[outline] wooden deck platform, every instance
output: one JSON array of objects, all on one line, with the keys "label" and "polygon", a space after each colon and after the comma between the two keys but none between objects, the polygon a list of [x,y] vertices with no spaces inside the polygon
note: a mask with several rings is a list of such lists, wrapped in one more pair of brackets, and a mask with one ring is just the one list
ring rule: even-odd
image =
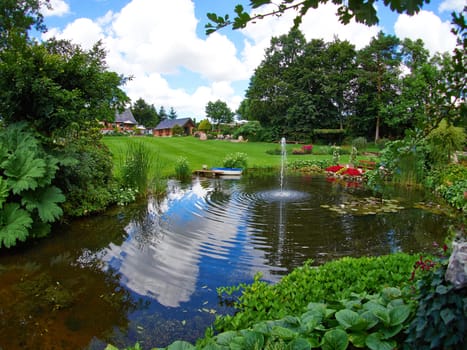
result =
[{"label": "wooden deck platform", "polygon": [[202,169],[204,170],[196,170],[192,173],[198,176],[211,177],[217,177],[222,175],[223,173],[222,171],[210,170],[206,170]]}]

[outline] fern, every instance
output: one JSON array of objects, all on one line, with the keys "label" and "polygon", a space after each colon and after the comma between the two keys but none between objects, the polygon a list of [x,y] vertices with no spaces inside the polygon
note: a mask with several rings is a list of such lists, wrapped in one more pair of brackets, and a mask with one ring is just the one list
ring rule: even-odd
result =
[{"label": "fern", "polygon": [[0,247],[3,245],[8,248],[15,245],[17,240],[25,241],[28,236],[29,230],[31,228],[33,221],[29,213],[25,210],[20,208],[20,206],[16,203],[7,203],[0,213]]}]

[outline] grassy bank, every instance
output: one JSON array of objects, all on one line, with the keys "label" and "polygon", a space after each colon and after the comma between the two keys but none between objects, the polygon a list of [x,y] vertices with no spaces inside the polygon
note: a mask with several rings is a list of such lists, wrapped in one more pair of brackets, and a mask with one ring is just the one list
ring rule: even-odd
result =
[{"label": "grassy bank", "polygon": [[[200,141],[197,137],[173,137],[169,138],[151,137],[104,137],[104,142],[110,149],[113,155],[116,172],[119,172],[121,161],[129,144],[136,141],[143,142],[153,153],[151,157],[162,164],[162,174],[165,176],[172,176],[177,158],[181,156],[185,157],[188,161],[191,170],[201,169],[204,164],[210,167],[222,166],[224,158],[229,154],[239,152],[247,154],[248,158],[248,168],[272,168],[280,166],[280,160],[281,156],[278,154],[269,154],[268,152],[281,149],[279,143],[245,142],[234,142],[215,140]],[[332,154],[293,155],[292,152],[294,148],[300,148],[301,145],[287,144],[287,156],[289,161],[312,159],[316,160],[327,159],[332,159]],[[326,146],[313,146],[314,153],[321,153],[326,152]],[[340,161],[343,163],[348,162],[349,155],[342,155]],[[359,159],[364,158],[370,157],[359,157]]]}]

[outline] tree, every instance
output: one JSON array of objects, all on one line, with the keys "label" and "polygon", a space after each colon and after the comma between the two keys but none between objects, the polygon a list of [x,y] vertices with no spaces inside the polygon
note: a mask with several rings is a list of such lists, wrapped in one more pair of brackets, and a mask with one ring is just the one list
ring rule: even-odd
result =
[{"label": "tree", "polygon": [[172,119],[177,119],[177,114],[173,107],[171,107],[169,111],[169,113],[168,118],[174,120]]},{"label": "tree", "polygon": [[220,100],[213,102],[209,101],[205,109],[206,116],[212,120],[219,128],[219,123],[229,123],[233,122],[233,118],[234,114],[227,105],[226,103]]},{"label": "tree", "polygon": [[397,37],[379,32],[364,49],[360,50],[357,57],[359,69],[358,78],[359,89],[358,104],[358,118],[362,118],[367,122],[374,127],[374,139],[376,143],[380,139],[381,128],[385,122],[393,116],[391,107],[397,97],[400,93],[400,72],[401,56],[398,47],[400,42]]},{"label": "tree", "polygon": [[[234,29],[244,28],[249,24],[269,16],[280,16],[286,12],[292,10],[297,13],[293,24],[296,28],[301,22],[303,16],[311,9],[317,8],[321,4],[325,4],[332,1],[330,0],[306,0],[300,1],[282,0],[278,2],[271,0],[250,0],[251,9],[256,9],[267,6],[272,6],[272,9],[264,13],[250,15],[245,10],[242,5],[236,5],[234,11],[236,15],[231,19],[229,15],[221,16],[211,12],[206,15],[212,23],[205,24],[206,34],[210,34],[224,27],[230,26]],[[337,12],[338,17],[342,23],[347,24],[353,17],[358,22],[364,23],[371,26],[378,23],[379,19],[374,4],[375,1],[357,0],[350,1],[342,0],[332,0],[334,4],[339,5]],[[405,1],[395,0],[384,0],[384,5],[389,7],[393,11],[410,15],[418,13],[424,4],[430,2],[430,0],[409,0]]]},{"label": "tree", "polygon": [[198,130],[206,133],[207,132],[211,130],[212,128],[211,124],[208,119],[205,119],[201,121],[198,126]]},{"label": "tree", "polygon": [[143,125],[148,128],[152,128],[157,126],[160,120],[156,109],[153,104],[149,105],[146,101],[141,98],[139,98],[132,106],[131,110],[134,116],[138,123]]},{"label": "tree", "polygon": [[40,11],[41,6],[49,6],[49,0],[2,0],[0,7],[0,50],[10,46],[19,39],[23,41],[28,41],[28,31],[33,28],[41,32],[43,32],[47,29],[43,23],[43,16]]},{"label": "tree", "polygon": [[5,123],[10,124],[22,121],[28,122],[36,130],[48,138],[57,133],[64,137],[64,132],[73,123],[83,124],[87,121],[106,120],[113,120],[116,110],[123,107],[129,100],[125,93],[120,89],[120,85],[125,83],[127,79],[115,73],[108,71],[105,62],[105,50],[99,41],[90,51],[85,51],[79,46],[66,41],[50,40],[42,44],[32,43],[0,51],[0,109]]},{"label": "tree", "polygon": [[[248,106],[249,120],[258,120],[264,127],[273,128],[274,137],[277,138],[284,136],[288,137],[289,133],[294,131],[289,129],[287,119],[287,112],[294,113],[289,109],[296,104],[295,102],[301,98],[307,96],[296,94],[296,84],[305,84],[303,77],[299,74],[301,69],[303,74],[303,62],[302,57],[305,52],[306,41],[302,33],[297,29],[292,29],[288,34],[272,38],[270,45],[266,50],[265,57],[261,63],[256,69],[246,92],[246,97],[248,100]],[[308,104],[303,103],[304,109]],[[298,114],[303,112],[296,111]]]},{"label": "tree", "polygon": [[161,121],[167,119],[168,117],[167,113],[164,107],[165,106],[161,106],[159,110],[159,114],[158,112]]}]

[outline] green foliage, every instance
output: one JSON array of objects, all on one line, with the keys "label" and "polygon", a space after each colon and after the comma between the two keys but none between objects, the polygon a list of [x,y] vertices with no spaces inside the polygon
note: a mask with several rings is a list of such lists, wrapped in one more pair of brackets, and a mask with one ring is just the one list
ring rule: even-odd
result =
[{"label": "green foliage", "polygon": [[175,176],[178,180],[185,181],[189,179],[191,179],[191,173],[188,161],[186,157],[181,156],[177,158],[175,165]]},{"label": "green foliage", "polygon": [[112,174],[113,165],[112,156],[109,150],[101,141],[102,137],[99,128],[92,123],[86,123],[80,124],[74,123],[59,133],[55,133],[55,138],[61,140],[61,144],[56,144],[53,150],[60,159],[61,165],[54,183],[66,194],[66,201],[63,205],[65,215],[72,216],[82,216],[101,211],[116,201],[113,193],[115,185]]},{"label": "green foliage", "polygon": [[208,119],[204,119],[199,123],[198,128],[199,131],[207,132],[211,130],[212,128],[211,124]]},{"label": "green foliage", "polygon": [[467,168],[460,164],[455,164],[448,164],[448,166],[433,168],[425,179],[425,186],[429,189],[440,195],[442,197],[451,205],[456,208],[466,211],[467,209],[467,201],[464,194],[467,188]]},{"label": "green foliage", "polygon": [[172,129],[172,135],[175,136],[183,136],[184,134],[184,128],[181,126],[177,124],[178,125],[175,125]]},{"label": "green foliage", "polygon": [[453,126],[448,124],[446,120],[442,120],[440,124],[435,129],[431,131],[427,137],[427,140],[431,158],[435,164],[446,164],[450,162],[454,152],[462,149],[466,140],[466,135],[463,128]]},{"label": "green foliage", "polygon": [[358,148],[356,149],[362,152],[367,148],[367,141],[365,137],[358,137],[352,140],[352,146]]},{"label": "green foliage", "polygon": [[289,163],[288,166],[289,169],[304,172],[317,173],[324,172],[326,168],[332,165],[333,165],[331,160],[306,159],[304,160],[295,160]]},{"label": "green foliage", "polygon": [[58,160],[45,152],[38,141],[31,132],[27,131],[25,124],[14,124],[0,131],[0,240],[0,246],[10,247],[16,245],[18,241],[24,241],[29,237],[42,237],[50,232],[50,224],[62,217],[62,210],[59,205],[66,199],[61,191],[56,187],[52,185],[58,166]]},{"label": "green foliage", "polygon": [[262,141],[263,139],[263,129],[258,121],[248,121],[250,122],[244,124],[235,130],[233,136],[236,140],[240,136],[241,136],[245,139],[253,142],[258,141]]},{"label": "green foliage", "polygon": [[[297,315],[311,302],[321,302],[326,303],[351,297],[351,293],[377,293],[381,286],[387,286],[402,287],[408,282],[416,257],[405,254],[394,254],[373,258],[345,258],[325,264],[317,268],[307,264],[293,271],[276,284],[272,285],[260,280],[260,276],[256,276],[252,284],[244,284],[231,288],[220,288],[217,292],[230,298],[235,297],[235,305],[238,311],[234,316],[220,316],[215,323],[216,328],[221,331],[242,329],[251,327],[255,323],[263,320],[283,318],[287,315]],[[237,298],[236,293],[241,289],[241,295]]]},{"label": "green foliage", "polygon": [[239,152],[235,152],[237,153],[231,153],[226,156],[223,161],[223,165],[224,167],[233,168],[242,168],[246,169],[247,168],[248,160],[248,155],[245,153]]},{"label": "green foliage", "polygon": [[153,104],[149,105],[146,101],[140,98],[135,102],[131,108],[131,111],[138,123],[143,125],[147,128],[152,128],[156,127],[160,120],[159,116]]},{"label": "green foliage", "polygon": [[230,109],[225,102],[219,100],[215,102],[208,102],[205,109],[206,115],[209,118],[216,124],[218,125],[221,123],[232,123],[234,114]]},{"label": "green foliage", "polygon": [[[205,24],[206,34],[210,34],[224,27],[230,26],[234,29],[239,29],[244,28],[248,25],[269,16],[280,16],[286,12],[292,10],[296,11],[296,16],[294,20],[294,25],[297,26],[301,23],[302,17],[311,9],[317,8],[319,4],[327,3],[329,0],[313,1],[301,1],[297,3],[293,3],[289,0],[283,0],[279,2],[275,2],[270,0],[251,0],[250,5],[254,9],[267,5],[271,6],[266,12],[262,11],[256,15],[251,15],[239,4],[234,8],[235,16],[231,18],[227,13],[225,16],[220,16],[214,13],[208,13],[207,17],[212,22]],[[341,0],[334,0],[333,3],[339,5],[337,12],[340,21],[345,24],[349,23],[353,18],[358,22],[364,23],[371,26],[377,24],[379,20],[376,9],[369,3],[362,0],[348,2]],[[403,2],[394,0],[384,1],[384,5],[390,7],[392,11],[412,15],[416,13],[421,9],[423,4],[430,2],[427,0],[412,0]]]},{"label": "green foliage", "polygon": [[441,259],[434,270],[425,271],[417,283],[417,293],[415,297],[417,304],[416,314],[407,330],[407,337],[404,349],[444,349],[451,350],[465,348],[467,341],[467,324],[465,316],[467,309],[467,288],[455,289],[453,285],[445,279],[445,275],[447,266],[447,259]]},{"label": "green foliage", "polygon": [[339,164],[341,148],[338,146],[332,146],[332,160],[333,164]]},{"label": "green foliage", "polygon": [[144,143],[140,142],[130,142],[128,145],[123,165],[121,167],[122,175],[122,182],[125,187],[136,189],[140,195],[144,195],[148,193],[150,178],[150,173],[153,160],[150,152]]}]

